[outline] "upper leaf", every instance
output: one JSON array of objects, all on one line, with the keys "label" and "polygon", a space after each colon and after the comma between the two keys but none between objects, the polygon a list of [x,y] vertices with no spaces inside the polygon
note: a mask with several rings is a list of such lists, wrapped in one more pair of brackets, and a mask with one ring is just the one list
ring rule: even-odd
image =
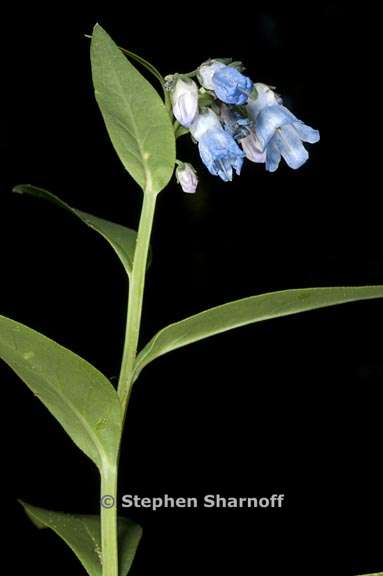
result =
[{"label": "upper leaf", "polygon": [[110,221],[95,216],[77,209],[73,208],[53,194],[46,190],[32,185],[27,184],[25,185],[19,185],[14,187],[13,191],[18,193],[25,194],[48,200],[58,206],[68,211],[83,221],[84,223],[104,237],[114,250],[122,263],[128,275],[130,275],[132,270],[136,241],[137,235],[136,231]]},{"label": "upper leaf", "polygon": [[[70,514],[46,510],[26,503],[21,502],[25,511],[35,525],[39,528],[50,528],[64,540],[77,556],[90,576],[102,576],[102,557],[100,523],[100,516]],[[129,571],[142,535],[142,530],[139,525],[127,519],[119,517],[118,522],[119,556],[119,576],[126,576]]]},{"label": "upper leaf", "polygon": [[296,289],[269,293],[246,298],[215,307],[170,325],[158,332],[139,354],[136,361],[135,378],[146,365],[158,357],[168,352],[210,336],[252,323],[343,303],[359,300],[383,297],[383,286],[366,286],[362,287],[339,287]]},{"label": "upper leaf", "polygon": [[107,33],[97,24],[93,31],[91,47],[92,72],[96,98],[100,108],[110,137],[116,151],[125,167],[140,186],[148,193],[157,194],[166,186],[172,175],[175,163],[175,140],[173,128],[166,108],[159,95],[152,86],[135,68],[123,54]]},{"label": "upper leaf", "polygon": [[16,373],[42,402],[61,424],[76,445],[102,470],[105,465],[114,464],[117,457],[122,424],[121,408],[117,393],[107,378],[93,366],[79,356],[50,339],[24,325],[0,315],[0,356]]}]

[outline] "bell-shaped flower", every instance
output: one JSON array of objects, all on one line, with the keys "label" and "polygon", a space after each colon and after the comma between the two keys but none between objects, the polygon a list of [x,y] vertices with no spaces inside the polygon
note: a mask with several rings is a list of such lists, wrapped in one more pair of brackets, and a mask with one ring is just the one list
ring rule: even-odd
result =
[{"label": "bell-shaped flower", "polygon": [[266,153],[266,170],[273,172],[277,169],[282,156],[291,168],[296,169],[302,166],[308,158],[308,153],[302,142],[314,143],[320,140],[319,131],[306,125],[292,114],[288,109],[281,104],[281,100],[269,89],[260,92],[256,84],[259,99],[251,100],[247,107],[248,114],[255,122],[255,133],[257,140],[257,146],[260,151]]},{"label": "bell-shaped flower", "polygon": [[182,126],[189,128],[192,123],[195,119],[198,113],[198,88],[195,82],[188,78],[183,78],[181,77],[177,79],[171,92],[171,98],[174,116]]},{"label": "bell-shaped flower", "polygon": [[245,76],[234,67],[224,66],[217,70],[212,77],[212,83],[217,97],[223,102],[228,104],[245,105],[253,88],[253,83],[251,79]]},{"label": "bell-shaped flower", "polygon": [[197,174],[193,166],[189,163],[183,163],[179,162],[176,171],[176,178],[182,189],[186,193],[195,193],[198,183],[198,179]]},{"label": "bell-shaped flower", "polygon": [[233,168],[239,176],[241,170],[245,154],[237,144],[232,136],[223,129],[218,117],[212,110],[208,110],[200,114],[196,120],[190,128],[191,133],[198,142],[199,150],[201,158],[211,174],[220,176],[223,181],[231,181],[233,176]]}]

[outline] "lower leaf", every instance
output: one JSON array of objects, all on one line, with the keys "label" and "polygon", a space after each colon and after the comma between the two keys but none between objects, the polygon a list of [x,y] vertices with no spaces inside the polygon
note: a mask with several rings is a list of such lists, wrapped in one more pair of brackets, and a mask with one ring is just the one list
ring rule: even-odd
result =
[{"label": "lower leaf", "polygon": [[[20,501],[27,515],[38,528],[50,528],[66,542],[78,558],[90,576],[102,576],[102,557],[101,540],[100,517],[93,515],[74,515],[66,513],[46,510]],[[119,576],[126,576],[131,568],[142,534],[142,529],[137,523],[121,517],[118,519],[119,553]]]}]

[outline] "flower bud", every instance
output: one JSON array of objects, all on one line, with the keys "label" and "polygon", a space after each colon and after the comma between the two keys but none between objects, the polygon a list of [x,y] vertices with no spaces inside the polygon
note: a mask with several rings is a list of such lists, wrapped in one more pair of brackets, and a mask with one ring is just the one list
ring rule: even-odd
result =
[{"label": "flower bud", "polygon": [[171,98],[173,109],[173,113],[175,117],[182,126],[189,128],[192,123],[195,119],[198,113],[198,88],[195,82],[191,79],[179,78],[175,81],[175,85],[171,93]]},{"label": "flower bud", "polygon": [[211,59],[201,65],[198,69],[198,79],[200,83],[205,89],[210,90],[214,90],[214,85],[212,80],[213,75],[220,69],[225,67],[225,64],[216,60]]},{"label": "flower bud", "polygon": [[235,68],[228,66],[224,66],[224,67],[215,71],[212,77],[212,84],[217,97],[223,102],[229,104],[241,105],[246,104],[253,88],[253,83],[251,79],[244,75]]},{"label": "flower bud", "polygon": [[198,183],[198,179],[196,171],[190,163],[181,163],[177,166],[176,173],[176,178],[182,189],[186,193],[195,193]]}]

